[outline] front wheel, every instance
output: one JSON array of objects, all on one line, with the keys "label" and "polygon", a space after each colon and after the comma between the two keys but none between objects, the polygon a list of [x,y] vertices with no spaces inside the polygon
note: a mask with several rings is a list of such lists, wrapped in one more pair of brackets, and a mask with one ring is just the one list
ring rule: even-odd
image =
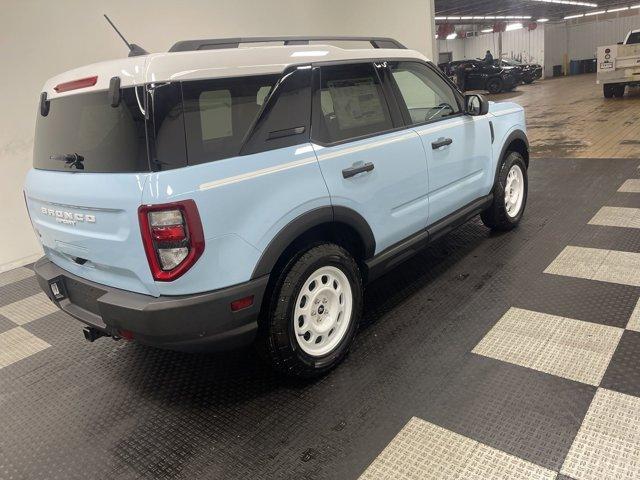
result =
[{"label": "front wheel", "polygon": [[322,375],[340,363],[345,357],[354,339],[361,316],[363,292],[361,277],[357,263],[346,250],[335,244],[321,243],[294,257],[284,269],[275,283],[269,309],[261,323],[261,343],[269,361],[276,370],[289,376],[307,378]]},{"label": "front wheel", "polygon": [[489,92],[489,93],[494,94],[500,93],[502,91],[503,85],[502,80],[499,78],[492,78],[487,81],[486,88]]},{"label": "front wheel", "polygon": [[493,230],[504,231],[510,230],[516,227],[522,218],[526,204],[528,193],[528,181],[526,165],[521,154],[517,152],[509,152],[502,162],[493,193],[493,202],[486,210],[481,213],[481,218],[484,224]]}]

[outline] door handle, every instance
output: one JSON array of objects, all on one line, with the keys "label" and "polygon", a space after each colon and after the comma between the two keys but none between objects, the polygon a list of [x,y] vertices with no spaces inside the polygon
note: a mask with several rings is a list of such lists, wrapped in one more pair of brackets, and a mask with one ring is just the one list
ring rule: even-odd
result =
[{"label": "door handle", "polygon": [[434,150],[443,147],[450,145],[454,142],[451,138],[441,138],[434,142],[432,142],[432,147]]},{"label": "door handle", "polygon": [[374,163],[366,163],[364,164],[350,167],[342,170],[342,174],[344,179],[350,178],[361,173],[369,172],[374,170]]}]

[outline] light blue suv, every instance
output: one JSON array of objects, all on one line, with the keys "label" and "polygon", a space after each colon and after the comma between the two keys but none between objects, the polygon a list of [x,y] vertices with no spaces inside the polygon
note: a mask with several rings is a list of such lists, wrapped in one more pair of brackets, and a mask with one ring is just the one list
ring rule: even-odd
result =
[{"label": "light blue suv", "polygon": [[[478,214],[490,229],[507,230],[517,226],[525,210],[529,156],[523,108],[513,103],[488,103],[478,94],[464,96],[430,61],[389,38],[286,38],[219,39],[178,42],[168,53],[142,55],[82,67],[48,80],[41,95],[35,136],[34,165],[26,180],[25,197],[32,222],[46,255],[34,265],[41,287],[60,308],[85,324],[85,337],[92,341],[102,336],[130,339],[158,347],[191,351],[233,348],[256,341],[275,369],[293,376],[308,377],[324,373],[345,358],[361,318],[364,285],[416,253],[420,248]],[[340,40],[368,43],[366,48],[345,49],[327,44]]]}]

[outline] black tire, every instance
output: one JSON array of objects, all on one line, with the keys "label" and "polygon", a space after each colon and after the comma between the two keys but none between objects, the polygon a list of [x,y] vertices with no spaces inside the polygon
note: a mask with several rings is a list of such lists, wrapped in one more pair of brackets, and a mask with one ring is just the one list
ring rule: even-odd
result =
[{"label": "black tire", "polygon": [[[481,218],[484,224],[493,230],[502,231],[507,231],[513,229],[519,224],[524,212],[528,195],[528,181],[526,164],[521,154],[517,152],[508,152],[502,162],[496,183],[493,190],[493,202],[486,210],[481,213]],[[507,212],[505,204],[505,188],[507,177],[511,169],[516,165],[521,169],[524,185],[522,202],[519,210],[515,216],[510,216]]]},{"label": "black tire", "polygon": [[[361,316],[363,299],[363,289],[360,271],[356,262],[350,254],[340,246],[329,243],[319,243],[293,257],[283,269],[274,283],[271,298],[267,300],[266,309],[260,322],[259,343],[262,352],[275,370],[290,377],[303,378],[317,377],[324,374],[342,362],[349,350],[357,331]],[[352,312],[350,322],[340,342],[329,352],[322,356],[313,356],[302,350],[296,338],[294,323],[294,313],[298,296],[306,281],[315,271],[324,266],[333,266],[341,270],[348,279],[352,292]]]},{"label": "black tire", "polygon": [[603,93],[605,98],[613,98],[614,95],[615,85],[611,84],[604,84],[603,87]]},{"label": "black tire", "polygon": [[531,77],[525,77],[524,79],[524,83],[526,84],[530,84],[534,82],[535,78]]},{"label": "black tire", "polygon": [[501,79],[496,77],[497,78],[492,78],[486,81],[486,89],[492,94],[496,94],[501,92],[503,88],[503,83]]},{"label": "black tire", "polygon": [[613,92],[614,97],[619,98],[620,98],[624,97],[626,85],[622,84],[623,85],[615,85]]}]

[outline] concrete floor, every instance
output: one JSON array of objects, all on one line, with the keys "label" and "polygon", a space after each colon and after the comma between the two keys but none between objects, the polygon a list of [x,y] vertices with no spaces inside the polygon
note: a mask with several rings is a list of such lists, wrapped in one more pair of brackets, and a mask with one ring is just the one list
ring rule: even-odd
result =
[{"label": "concrete floor", "polygon": [[[366,288],[364,319],[354,346],[344,365],[315,382],[294,383],[275,376],[250,349],[222,355],[192,355],[156,350],[131,342],[103,339],[91,344],[83,341],[80,324],[52,306],[40,291],[28,266],[0,274],[0,479],[164,478],[267,479],[377,479],[632,480],[640,478],[640,273],[640,159],[623,140],[633,139],[639,96],[606,102],[588,76],[542,81],[509,95],[527,107],[534,158],[529,169],[530,195],[522,225],[511,233],[491,234],[476,218]],[[605,128],[612,147],[609,155],[629,158],[566,158],[595,156]],[[607,118],[597,115],[598,108],[610,110]]]},{"label": "concrete floor", "polygon": [[491,96],[491,100],[500,101],[511,100],[525,107],[533,155],[541,157],[605,158],[640,158],[640,88],[628,89],[624,99],[604,99],[601,85],[596,85],[596,77],[593,73],[538,81],[533,84],[520,86],[513,92]]}]

